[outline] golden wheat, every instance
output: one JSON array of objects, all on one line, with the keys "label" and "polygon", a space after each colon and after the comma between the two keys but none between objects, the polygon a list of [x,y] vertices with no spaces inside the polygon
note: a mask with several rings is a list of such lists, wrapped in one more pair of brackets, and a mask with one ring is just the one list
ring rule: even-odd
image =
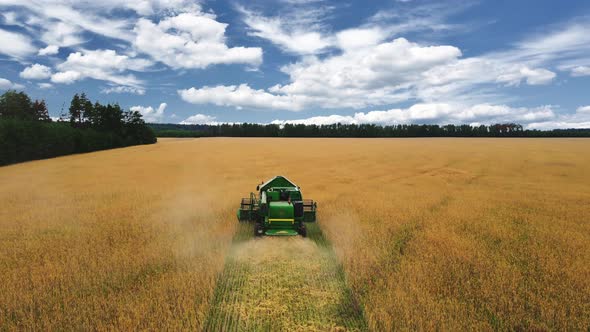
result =
[{"label": "golden wheat", "polygon": [[362,304],[369,330],[413,329],[562,329],[585,330],[590,324],[590,139],[221,139],[163,140],[157,144],[31,162],[0,168],[0,329],[202,329],[210,312],[215,289],[238,226],[234,216],[240,198],[252,190],[256,183],[280,173],[301,185],[304,196],[319,201],[319,225],[331,241],[354,297]]}]

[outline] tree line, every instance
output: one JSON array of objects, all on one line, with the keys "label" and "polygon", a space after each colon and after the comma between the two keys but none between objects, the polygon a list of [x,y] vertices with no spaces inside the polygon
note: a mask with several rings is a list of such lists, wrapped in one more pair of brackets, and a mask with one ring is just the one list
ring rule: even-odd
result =
[{"label": "tree line", "polygon": [[92,103],[84,93],[74,95],[67,113],[62,115],[56,122],[51,119],[44,100],[32,100],[26,93],[9,90],[0,96],[0,165],[77,153],[87,152],[133,145],[156,143],[156,137],[152,129],[145,124],[140,113],[136,111],[125,111],[117,104],[108,104],[104,105],[98,102]]},{"label": "tree line", "polygon": [[404,124],[385,126],[370,124],[339,124],[321,125],[287,124],[282,125],[272,124],[259,124],[243,123],[241,124],[202,125],[165,124],[149,124],[154,130],[157,137],[328,137],[379,138],[410,137],[590,137],[590,129],[558,129],[545,131],[524,129],[522,125],[514,123],[472,126],[468,125]]}]

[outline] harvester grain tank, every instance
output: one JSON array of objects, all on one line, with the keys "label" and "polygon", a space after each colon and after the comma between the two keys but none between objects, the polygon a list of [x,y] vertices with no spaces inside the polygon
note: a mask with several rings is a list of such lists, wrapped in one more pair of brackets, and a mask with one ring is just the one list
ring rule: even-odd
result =
[{"label": "harvester grain tank", "polygon": [[305,237],[307,233],[305,225],[305,222],[315,222],[317,205],[313,200],[304,200],[300,188],[295,184],[283,176],[277,176],[257,186],[257,193],[251,193],[249,198],[242,198],[240,206],[237,212],[237,217],[240,222],[250,221],[255,223],[254,231],[256,236],[269,235],[285,236],[298,234]]}]

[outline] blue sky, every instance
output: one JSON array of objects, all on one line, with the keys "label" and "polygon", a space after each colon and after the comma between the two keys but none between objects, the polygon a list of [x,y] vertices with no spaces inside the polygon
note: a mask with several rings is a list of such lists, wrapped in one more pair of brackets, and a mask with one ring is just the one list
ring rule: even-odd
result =
[{"label": "blue sky", "polygon": [[0,0],[0,90],[13,89],[23,90],[33,97],[47,100],[51,116],[57,117],[68,105],[74,92],[85,92],[93,100],[115,102],[143,113],[147,121],[169,123],[209,123],[232,122],[282,123],[450,123],[485,124],[508,121],[539,129],[581,127],[590,127],[590,2],[579,0],[566,1],[433,1],[419,0],[353,1],[303,0],[248,1],[141,0],[130,2],[111,0]]}]

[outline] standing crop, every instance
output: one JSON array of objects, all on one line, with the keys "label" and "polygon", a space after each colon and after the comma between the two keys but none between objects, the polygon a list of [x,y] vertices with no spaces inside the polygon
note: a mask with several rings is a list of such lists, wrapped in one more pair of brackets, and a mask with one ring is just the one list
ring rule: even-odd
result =
[{"label": "standing crop", "polygon": [[[407,330],[586,330],[590,324],[590,202],[589,139],[239,139],[162,140],[155,145],[126,148],[0,167],[0,330],[27,329],[45,330],[130,329],[204,329],[251,330],[268,328],[291,330]],[[235,214],[240,198],[260,181],[276,175],[286,175],[318,202],[318,223],[311,238],[265,238],[253,240],[247,225],[238,225]]]}]

